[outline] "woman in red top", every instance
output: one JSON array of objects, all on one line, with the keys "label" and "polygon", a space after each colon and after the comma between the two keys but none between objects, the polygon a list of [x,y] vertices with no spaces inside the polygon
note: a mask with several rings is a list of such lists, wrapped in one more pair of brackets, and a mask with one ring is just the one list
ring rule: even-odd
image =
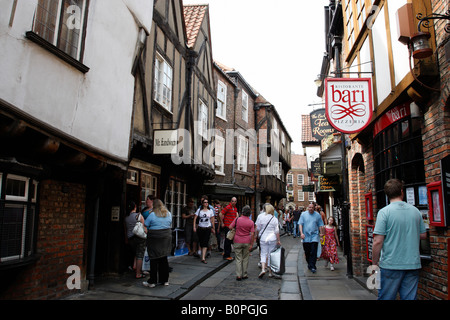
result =
[{"label": "woman in red top", "polygon": [[236,263],[236,280],[240,281],[240,280],[248,278],[247,269],[248,271],[249,254],[250,250],[253,246],[254,240],[254,223],[249,217],[251,213],[251,208],[247,204],[242,210],[242,216],[235,219],[230,225],[230,229],[236,228],[236,231],[234,239],[234,248]]}]

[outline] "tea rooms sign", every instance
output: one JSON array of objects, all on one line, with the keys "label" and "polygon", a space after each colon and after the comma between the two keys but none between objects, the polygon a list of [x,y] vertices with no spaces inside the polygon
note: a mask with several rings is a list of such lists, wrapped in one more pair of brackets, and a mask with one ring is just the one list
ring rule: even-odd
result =
[{"label": "tea rooms sign", "polygon": [[337,131],[349,134],[362,131],[371,121],[373,111],[372,96],[372,86],[370,78],[327,78],[325,81],[325,108],[328,121]]},{"label": "tea rooms sign", "polygon": [[312,136],[318,140],[321,140],[326,137],[335,132],[334,128],[329,125],[325,112],[324,108],[313,111],[313,112],[310,113],[310,123],[312,132]]}]

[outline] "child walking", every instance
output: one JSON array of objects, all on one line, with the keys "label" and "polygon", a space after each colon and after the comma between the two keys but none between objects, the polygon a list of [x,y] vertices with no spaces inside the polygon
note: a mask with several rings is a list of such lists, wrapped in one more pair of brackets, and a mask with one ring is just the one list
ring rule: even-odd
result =
[{"label": "child walking", "polygon": [[337,227],[335,221],[333,217],[328,217],[328,223],[325,227],[325,243],[322,248],[322,252],[321,256],[326,262],[325,267],[327,267],[330,261],[330,270],[334,272],[334,264],[340,263],[339,262],[337,250],[337,246],[341,247],[340,246],[339,239],[337,233]]}]

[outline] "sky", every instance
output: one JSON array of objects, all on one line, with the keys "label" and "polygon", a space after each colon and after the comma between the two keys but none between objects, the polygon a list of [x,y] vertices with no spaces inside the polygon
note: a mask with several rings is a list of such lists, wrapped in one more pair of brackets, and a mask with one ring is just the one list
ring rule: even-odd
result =
[{"label": "sky", "polygon": [[183,4],[209,4],[213,59],[240,72],[246,81],[269,102],[274,105],[280,117],[290,136],[294,141],[291,147],[292,151],[297,154],[303,154],[301,143],[301,114],[307,114],[323,105],[312,106],[307,105],[321,103],[322,99],[316,96],[317,88],[314,82],[320,72],[323,55],[325,51],[324,28],[324,6],[329,5],[329,0],[183,0]]}]

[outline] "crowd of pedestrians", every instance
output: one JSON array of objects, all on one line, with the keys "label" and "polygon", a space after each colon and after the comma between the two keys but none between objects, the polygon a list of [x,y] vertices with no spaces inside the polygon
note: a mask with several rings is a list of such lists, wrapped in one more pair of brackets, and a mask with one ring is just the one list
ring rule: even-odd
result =
[{"label": "crowd of pedestrians", "polygon": [[[263,278],[267,271],[270,277],[279,277],[272,272],[270,265],[271,252],[281,245],[280,229],[283,228],[288,236],[301,239],[308,268],[312,274],[317,272],[316,262],[322,258],[332,272],[339,261],[337,248],[341,246],[334,217],[327,217],[320,206],[311,202],[306,209],[298,208],[277,209],[269,203],[264,203],[253,220],[251,207],[246,205],[238,212],[237,197],[232,197],[229,203],[223,208],[219,200],[210,201],[206,195],[201,197],[199,205],[195,205],[194,199],[189,198],[183,212],[185,240],[189,256],[200,258],[200,262],[206,264],[213,248],[222,255],[225,260],[235,260],[237,282],[248,278],[248,270],[249,258],[256,242],[259,252],[259,264],[261,271],[258,277]],[[379,299],[394,300],[399,293],[401,299],[415,299],[417,294],[418,277],[420,266],[419,241],[427,235],[420,212],[414,207],[404,202],[403,183],[396,179],[390,179],[385,186],[385,192],[390,201],[389,205],[379,211],[374,231],[373,258],[372,263],[381,269],[381,287],[379,291]],[[136,204],[131,201],[128,205],[125,220],[126,241],[133,253],[133,269],[137,279],[150,275],[149,279],[142,284],[147,287],[154,287],[158,284],[169,285],[169,268],[168,257],[172,251],[172,215],[161,200],[149,195],[146,199],[146,206],[140,214]],[[146,239],[137,237],[132,230],[138,221],[145,225]],[[150,272],[143,272],[144,253],[150,258]],[[228,236],[229,231],[235,231],[233,237]],[[383,249],[383,260],[379,257]]]},{"label": "crowd of pedestrians", "polygon": [[[185,243],[188,250],[187,255],[199,258],[200,262],[206,264],[213,249],[222,255],[225,260],[235,261],[236,267],[236,281],[248,279],[248,268],[249,258],[255,245],[258,249],[260,271],[259,278],[263,278],[267,271],[270,277],[277,277],[270,268],[270,253],[276,248],[281,246],[280,229],[284,228],[287,235],[291,235],[302,240],[308,267],[312,272],[316,272],[316,259],[322,258],[331,265],[332,271],[335,263],[339,263],[336,246],[340,246],[336,230],[336,224],[332,218],[327,220],[321,208],[312,202],[304,212],[299,208],[277,209],[268,202],[261,206],[255,218],[252,217],[252,208],[245,204],[239,213],[236,197],[232,197],[229,203],[223,206],[219,200],[211,200],[204,194],[197,206],[193,198],[188,198],[182,213],[184,224]],[[148,195],[145,206],[140,214],[135,203],[130,201],[127,217],[125,221],[127,240],[134,254],[134,263],[133,268],[136,273],[136,278],[143,278],[147,276],[143,273],[150,274],[149,280],[143,282],[143,286],[154,287],[158,284],[169,285],[169,277],[170,269],[167,258],[170,254],[172,249],[172,238],[171,234],[172,215],[167,209],[161,200]],[[132,230],[137,221],[141,221],[146,227],[147,239],[141,239],[134,235]],[[142,271],[144,251],[150,260],[150,273],[146,272]],[[235,231],[234,240],[230,239],[226,236],[231,229]]]}]

